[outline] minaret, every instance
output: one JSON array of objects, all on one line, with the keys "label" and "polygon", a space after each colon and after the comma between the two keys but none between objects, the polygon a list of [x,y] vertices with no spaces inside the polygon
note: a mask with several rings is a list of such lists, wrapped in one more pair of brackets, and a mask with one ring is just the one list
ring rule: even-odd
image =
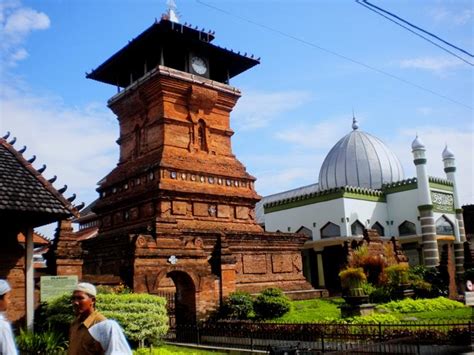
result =
[{"label": "minaret", "polygon": [[433,209],[426,166],[427,161],[425,151],[426,151],[425,147],[417,135],[412,144],[412,151],[414,158],[414,163],[416,167],[417,174],[418,204],[418,208],[420,215],[420,219],[422,234],[422,242],[423,258],[425,266],[430,268],[438,266],[439,262],[439,253],[436,238],[436,230]]},{"label": "minaret", "polygon": [[464,248],[463,244],[466,240],[463,217],[458,195],[455,174],[456,169],[455,164],[455,159],[454,154],[450,151],[446,144],[446,146],[442,153],[442,158],[444,165],[444,170],[446,174],[447,180],[453,183],[453,195],[455,214],[455,223],[454,227],[455,237],[454,249],[455,255],[456,273],[459,280],[464,272]]}]

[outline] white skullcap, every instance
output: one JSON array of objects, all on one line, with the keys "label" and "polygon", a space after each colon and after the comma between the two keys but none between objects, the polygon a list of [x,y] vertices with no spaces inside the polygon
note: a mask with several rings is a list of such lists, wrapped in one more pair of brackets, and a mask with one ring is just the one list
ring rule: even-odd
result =
[{"label": "white skullcap", "polygon": [[75,287],[73,291],[81,291],[86,293],[92,296],[96,297],[97,293],[95,286],[90,283],[82,282],[83,283],[78,283],[76,287]]},{"label": "white skullcap", "polygon": [[11,290],[11,288],[9,284],[6,280],[0,279],[0,296],[2,296],[8,292],[12,291]]}]

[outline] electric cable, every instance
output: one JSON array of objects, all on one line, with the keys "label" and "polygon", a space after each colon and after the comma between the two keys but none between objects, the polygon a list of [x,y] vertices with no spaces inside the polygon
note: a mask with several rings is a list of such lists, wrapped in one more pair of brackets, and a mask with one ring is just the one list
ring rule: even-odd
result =
[{"label": "electric cable", "polygon": [[369,10],[374,12],[388,20],[394,23],[412,33],[420,37],[434,45],[439,48],[454,56],[464,62],[474,67],[474,63],[472,63],[463,58],[455,53],[445,48],[437,43],[422,35],[414,31],[409,28],[398,22],[370,7],[365,4],[366,1],[362,0],[365,3],[360,2],[361,0],[355,0],[356,2]]},{"label": "electric cable", "polygon": [[[417,26],[390,12],[371,3],[366,0],[362,0],[364,3],[372,7],[393,17],[422,32],[429,35],[429,36],[433,37],[442,42],[468,55],[474,59],[474,55],[459,47],[447,41],[446,41],[438,36]],[[356,0],[356,2],[360,4],[360,0]]]},{"label": "electric cable", "polygon": [[253,25],[278,34],[282,36],[296,41],[306,45],[320,50],[342,59],[348,61],[396,80],[429,93],[466,108],[472,110],[474,107],[456,100],[425,87],[400,77],[357,60],[318,45],[303,39],[266,25],[257,22],[242,16],[234,14],[231,12],[200,0],[194,0],[198,3],[214,10],[249,23]]}]

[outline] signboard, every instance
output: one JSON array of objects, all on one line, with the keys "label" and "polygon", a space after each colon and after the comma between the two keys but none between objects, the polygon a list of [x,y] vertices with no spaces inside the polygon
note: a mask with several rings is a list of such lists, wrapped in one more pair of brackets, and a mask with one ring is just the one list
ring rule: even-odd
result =
[{"label": "signboard", "polygon": [[474,292],[465,292],[465,302],[466,306],[474,306]]},{"label": "signboard", "polygon": [[44,302],[68,292],[72,292],[72,291],[76,286],[78,282],[78,276],[41,276],[40,287],[40,296],[41,302]]}]

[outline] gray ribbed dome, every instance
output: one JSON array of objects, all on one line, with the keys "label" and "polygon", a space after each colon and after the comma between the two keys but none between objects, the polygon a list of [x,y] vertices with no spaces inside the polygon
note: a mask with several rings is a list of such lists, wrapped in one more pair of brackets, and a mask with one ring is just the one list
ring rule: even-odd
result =
[{"label": "gray ribbed dome", "polygon": [[380,189],[383,184],[399,181],[404,179],[404,172],[399,160],[393,152],[389,150],[385,144],[377,138],[367,133],[357,130],[358,126],[354,118],[353,131],[342,138],[336,144],[330,151],[323,162],[319,175],[319,186],[321,190],[344,186],[350,186],[376,189]]}]

